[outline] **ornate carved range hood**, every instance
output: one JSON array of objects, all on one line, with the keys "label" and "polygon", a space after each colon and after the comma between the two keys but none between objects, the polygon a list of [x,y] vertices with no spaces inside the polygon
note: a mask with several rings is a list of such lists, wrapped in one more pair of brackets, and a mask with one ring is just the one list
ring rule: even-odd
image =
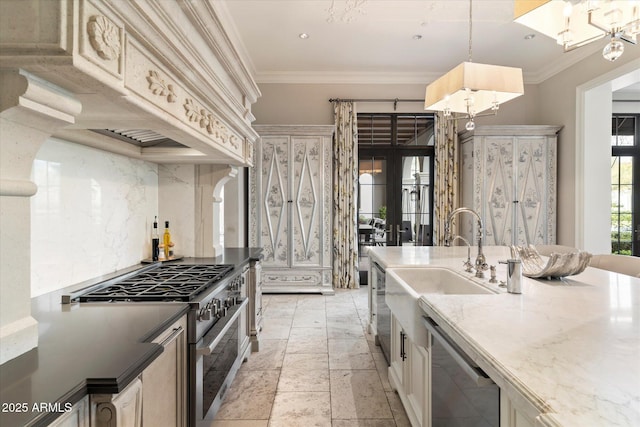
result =
[{"label": "ornate carved range hood", "polygon": [[[1,2],[0,13],[23,17],[18,22],[30,22],[30,26],[2,28],[0,40],[2,68],[19,68],[68,91],[82,103],[82,111],[75,119],[75,124],[54,135],[72,141],[156,162],[224,163],[239,166],[252,165],[252,148],[257,136],[250,125],[254,119],[250,110],[260,93],[218,19],[213,2],[197,2],[178,0],[174,2],[126,1],[55,1],[40,0],[37,7],[31,7],[29,2]],[[89,129],[112,129],[143,130],[167,140],[160,144],[135,143],[136,138],[105,139]],[[102,136],[115,134],[102,132]]]}]

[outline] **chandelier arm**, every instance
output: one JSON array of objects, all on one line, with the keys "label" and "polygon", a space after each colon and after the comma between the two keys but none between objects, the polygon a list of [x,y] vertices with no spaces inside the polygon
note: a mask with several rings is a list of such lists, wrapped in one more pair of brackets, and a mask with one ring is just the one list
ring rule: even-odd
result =
[{"label": "chandelier arm", "polygon": [[[636,19],[624,25],[618,29],[622,32],[625,32],[634,28],[640,28],[640,18],[638,19]],[[634,43],[635,45],[635,42],[631,42]]]},{"label": "chandelier arm", "polygon": [[588,10],[588,24],[592,26],[605,33],[604,36],[611,35],[615,34],[615,29],[609,29],[602,26],[596,22],[592,19],[592,10]]},{"label": "chandelier arm", "polygon": [[571,45],[569,44],[563,44],[564,52],[569,52],[581,47],[582,47],[590,43],[598,40],[603,38],[607,35],[606,34],[600,35],[599,35],[579,42]]},{"label": "chandelier arm", "polygon": [[472,118],[475,119],[480,117],[497,116],[498,112],[497,110],[493,110],[492,112],[482,113],[473,115],[472,117],[468,114],[465,114],[467,113],[457,115],[456,113],[451,113],[451,116],[444,118],[448,121],[455,121],[463,119],[467,119],[468,120]]}]

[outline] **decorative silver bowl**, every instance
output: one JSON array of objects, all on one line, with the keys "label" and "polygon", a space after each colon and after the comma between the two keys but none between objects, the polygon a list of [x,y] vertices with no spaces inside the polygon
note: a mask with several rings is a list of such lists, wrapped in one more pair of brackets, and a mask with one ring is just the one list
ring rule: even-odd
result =
[{"label": "decorative silver bowl", "polygon": [[532,278],[560,278],[578,274],[584,271],[588,265],[592,256],[589,252],[581,251],[566,253],[552,253],[546,261],[542,258],[533,245],[527,246],[511,246],[511,257],[521,259],[523,275]]}]

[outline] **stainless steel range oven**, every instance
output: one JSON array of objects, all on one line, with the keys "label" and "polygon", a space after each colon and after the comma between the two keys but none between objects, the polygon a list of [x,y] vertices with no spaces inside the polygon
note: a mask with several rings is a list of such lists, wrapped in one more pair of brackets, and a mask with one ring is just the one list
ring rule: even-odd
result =
[{"label": "stainless steel range oven", "polygon": [[200,331],[189,342],[189,371],[191,387],[189,396],[190,416],[190,425],[195,425],[204,419],[211,420],[219,409],[223,399],[245,356],[243,349],[248,349],[249,338],[245,315],[248,303],[243,275],[237,275],[231,279],[228,285],[196,310],[190,311],[195,317],[196,330]]},{"label": "stainless steel range oven", "polygon": [[244,271],[237,270],[234,265],[222,264],[172,264],[161,263],[154,264],[81,290],[71,295],[63,295],[63,303],[78,302],[189,302],[187,330],[189,367],[189,426],[195,426],[205,419],[211,420],[217,411],[226,392],[249,348],[249,340],[246,313],[248,302]]}]

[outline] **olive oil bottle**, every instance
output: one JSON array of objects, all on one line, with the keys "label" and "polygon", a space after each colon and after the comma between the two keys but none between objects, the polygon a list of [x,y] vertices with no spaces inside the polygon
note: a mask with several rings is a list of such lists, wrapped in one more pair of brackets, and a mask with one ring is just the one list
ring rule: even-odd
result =
[{"label": "olive oil bottle", "polygon": [[167,261],[168,260],[170,256],[170,250],[171,236],[169,228],[169,221],[165,221],[165,228],[163,236],[163,241],[164,257]]}]

